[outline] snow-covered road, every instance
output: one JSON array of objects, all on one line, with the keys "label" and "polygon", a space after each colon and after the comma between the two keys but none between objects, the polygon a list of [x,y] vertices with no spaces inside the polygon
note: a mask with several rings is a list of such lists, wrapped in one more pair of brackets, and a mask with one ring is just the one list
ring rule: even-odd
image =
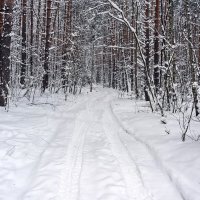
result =
[{"label": "snow-covered road", "polygon": [[[98,91],[91,94],[87,94],[69,109],[64,110],[60,108],[59,112],[45,112],[34,109],[25,112],[21,115],[15,117],[12,112],[8,121],[20,121],[13,129],[19,129],[19,134],[10,135],[9,141],[13,137],[20,135],[20,138],[14,138],[16,143],[11,145],[16,149],[10,155],[7,146],[5,148],[5,155],[0,151],[2,154],[0,168],[2,178],[0,186],[0,200],[103,200],[185,200],[184,196],[170,176],[168,172],[161,167],[159,161],[146,144],[133,134],[130,133],[125,129],[113,107],[117,97],[116,92],[109,89],[98,89]],[[28,133],[32,129],[32,136],[27,134],[22,137],[20,127],[24,127]],[[29,115],[29,120],[27,124],[23,124],[27,119],[27,115]],[[43,143],[39,145],[38,141],[42,138]],[[17,149],[19,143],[23,144],[21,148]],[[5,189],[10,183],[13,187]],[[34,131],[40,130],[38,136]],[[44,121],[48,121],[45,125]]]},{"label": "snow-covered road", "polygon": [[167,174],[161,170],[145,145],[136,140],[133,136],[130,136],[123,128],[118,121],[112,110],[111,103],[115,99],[115,95],[111,95],[110,91],[105,91],[91,97],[85,104],[82,110],[77,113],[75,125],[71,141],[67,150],[66,161],[66,171],[64,171],[61,185],[61,189],[59,192],[59,200],[130,200],[147,200],[172,199],[177,200],[182,199],[181,195],[171,181]]}]

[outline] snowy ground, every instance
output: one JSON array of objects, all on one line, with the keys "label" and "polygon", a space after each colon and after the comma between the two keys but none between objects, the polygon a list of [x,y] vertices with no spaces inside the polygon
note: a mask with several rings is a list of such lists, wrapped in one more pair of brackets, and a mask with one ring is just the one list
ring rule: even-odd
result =
[{"label": "snowy ground", "polygon": [[[188,139],[186,143],[181,142],[177,127],[172,118],[168,119],[169,128],[160,123],[160,117],[155,114],[150,113],[146,103],[125,99],[119,99],[117,93],[112,90],[97,88],[95,92],[85,94],[61,104],[56,101],[58,105],[45,104],[29,105],[23,103],[16,107],[11,107],[9,112],[0,111],[0,200],[124,200],[199,200],[200,194],[200,159],[199,155],[200,149],[199,143]],[[171,134],[166,134],[166,130],[170,129]]]}]

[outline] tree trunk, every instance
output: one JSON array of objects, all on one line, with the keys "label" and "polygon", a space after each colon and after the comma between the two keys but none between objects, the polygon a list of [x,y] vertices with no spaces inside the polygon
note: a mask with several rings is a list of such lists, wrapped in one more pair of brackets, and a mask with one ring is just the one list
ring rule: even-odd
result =
[{"label": "tree trunk", "polygon": [[[134,63],[135,69],[135,77],[134,75],[135,81],[135,90],[136,98],[140,97],[139,96],[138,83],[138,44],[136,40],[135,41],[135,48],[134,52],[135,64]],[[138,27],[137,23],[138,19],[138,13],[139,15],[138,10],[138,4],[136,1],[135,10],[136,13],[135,18],[135,26],[136,34],[138,34]]]},{"label": "tree trunk", "polygon": [[150,101],[150,96],[149,98],[148,89],[146,89],[150,87],[149,79],[149,75],[150,59],[150,32],[149,23],[150,9],[149,2],[150,4],[149,0],[146,0],[145,17],[145,65],[146,63],[145,70],[145,88],[144,86],[145,99],[146,101]]},{"label": "tree trunk", "polygon": [[27,71],[26,66],[26,56],[27,58],[26,52],[26,48],[27,44],[26,43],[26,27],[27,21],[26,23],[27,11],[27,0],[23,0],[22,3],[22,18],[21,16],[22,24],[21,22],[22,26],[22,47],[21,60],[22,64],[21,65],[21,69],[20,84],[24,85],[25,83],[26,69]]},{"label": "tree trunk", "polygon": [[45,47],[45,51],[44,68],[44,72],[42,84],[42,91],[44,92],[47,87],[48,89],[49,79],[49,55],[50,43],[50,39],[51,23],[51,5],[52,1],[51,0],[47,0],[47,4],[46,5],[47,9],[46,22],[46,30]]},{"label": "tree trunk", "polygon": [[[10,50],[11,38],[10,34],[12,29],[12,16],[13,10],[14,0],[8,0],[4,1],[0,1],[0,7],[1,11],[4,6],[3,14],[0,15],[0,23],[1,27],[0,28],[2,32],[1,32],[0,51],[0,97],[0,106],[6,106],[8,102],[9,85],[10,77]],[[2,16],[4,13],[4,22],[2,23],[3,16]],[[3,23],[3,27],[2,26]]]},{"label": "tree trunk", "polygon": [[156,0],[155,15],[155,22],[154,39],[154,81],[156,92],[158,92],[159,88],[159,79],[160,81],[159,74],[160,69],[159,66],[159,20],[160,22],[159,17],[160,19],[159,14],[160,0]]},{"label": "tree trunk", "polygon": [[31,19],[31,25],[30,29],[31,27],[30,33],[31,31],[30,36],[30,75],[33,76],[33,27],[34,23],[33,25],[34,21],[33,14],[34,7],[33,0],[31,0],[31,4],[30,6],[31,12],[30,10],[31,14],[31,17],[30,15]]}]

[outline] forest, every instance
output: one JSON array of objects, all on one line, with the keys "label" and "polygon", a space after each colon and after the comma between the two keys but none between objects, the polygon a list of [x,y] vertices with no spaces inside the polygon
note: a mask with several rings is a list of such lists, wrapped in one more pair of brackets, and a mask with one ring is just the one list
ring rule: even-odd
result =
[{"label": "forest", "polygon": [[200,200],[199,184],[200,180],[199,168],[200,164],[199,152],[200,128],[200,0],[0,0],[0,200],[7,200],[194,200]]},{"label": "forest", "polygon": [[95,1],[73,0],[0,0],[0,81],[0,106],[8,106],[9,102],[16,101],[21,94],[32,102],[36,91],[55,93],[61,93],[65,96],[69,93],[75,94],[81,92],[82,87],[89,85],[91,92],[93,84],[98,84],[118,90],[131,93],[137,98],[144,98],[150,103],[151,111],[160,111],[161,115],[165,116],[165,111],[178,112],[188,111],[198,117],[199,113],[199,87],[200,79],[199,75],[200,59],[200,18],[199,14],[200,4],[197,0],[120,0],[116,1],[108,0]]}]

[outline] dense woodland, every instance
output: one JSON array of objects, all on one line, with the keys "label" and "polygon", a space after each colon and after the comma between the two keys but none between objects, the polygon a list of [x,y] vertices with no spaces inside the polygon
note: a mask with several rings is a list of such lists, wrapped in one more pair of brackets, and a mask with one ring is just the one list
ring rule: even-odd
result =
[{"label": "dense woodland", "polygon": [[200,66],[200,5],[199,0],[101,0],[97,1],[89,0],[0,0],[0,106],[6,106],[12,99],[16,99],[23,89],[23,95],[33,101],[35,92],[40,91],[42,96],[45,92],[66,94],[70,93],[75,94],[81,92],[82,87],[89,85],[92,92],[93,84],[101,84],[105,87],[110,87],[125,92],[134,94],[136,98],[143,98],[150,103],[152,111],[159,110],[163,116],[166,111],[176,112],[182,109],[189,109],[184,103],[191,103],[191,114],[199,115],[198,102],[198,89],[200,82],[199,70]]}]

